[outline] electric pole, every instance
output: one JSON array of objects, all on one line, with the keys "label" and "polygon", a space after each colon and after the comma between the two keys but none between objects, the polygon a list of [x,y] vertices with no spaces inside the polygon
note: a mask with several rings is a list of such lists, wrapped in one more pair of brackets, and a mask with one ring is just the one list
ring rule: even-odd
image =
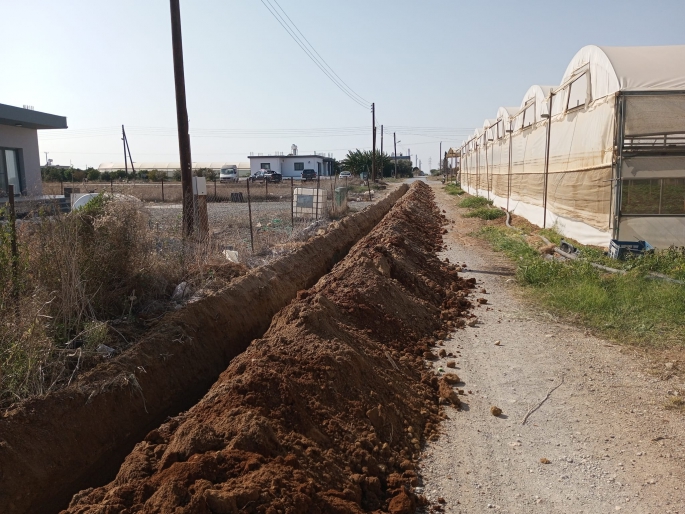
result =
[{"label": "electric pole", "polygon": [[179,149],[181,172],[181,180],[183,203],[183,236],[188,237],[192,235],[194,227],[193,195],[192,186],[192,163],[185,86],[181,26],[180,9],[179,0],[170,0],[171,21],[176,103]]},{"label": "electric pole", "polygon": [[122,138],[124,154],[125,168],[126,175],[126,179],[128,179],[128,169],[127,160],[126,143],[124,127],[124,125],[122,125]]},{"label": "electric pole", "polygon": [[381,128],[381,139],[380,154],[382,157],[383,153],[383,149],[384,131],[384,127],[382,123]]},{"label": "electric pole", "polygon": [[[135,180],[135,169],[130,150],[130,147],[128,143],[127,137],[125,133],[124,125],[122,125],[122,134],[124,143],[124,147],[125,161],[126,159],[126,153],[128,150],[128,158],[130,163],[131,163],[132,172],[132,176]],[[126,167],[126,162],[125,165]]]},{"label": "electric pole", "polygon": [[394,131],[393,135],[394,147],[394,155],[395,173],[394,177],[396,180],[397,176],[397,163],[396,144],[396,134]]},{"label": "electric pole", "polygon": [[376,170],[376,138],[375,114],[375,103],[372,103],[372,175],[373,179],[375,182]]},{"label": "electric pole", "polygon": [[442,140],[440,143],[440,150],[439,154],[440,158],[440,173],[443,174],[444,174],[443,166],[442,153]]}]

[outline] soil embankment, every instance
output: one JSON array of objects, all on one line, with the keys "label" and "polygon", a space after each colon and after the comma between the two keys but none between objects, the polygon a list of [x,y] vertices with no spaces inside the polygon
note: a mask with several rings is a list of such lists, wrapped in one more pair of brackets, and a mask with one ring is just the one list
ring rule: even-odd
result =
[{"label": "soil embankment", "polygon": [[303,292],[274,318],[269,331],[235,359],[197,406],[151,431],[126,459],[114,481],[105,487],[85,490],[75,496],[68,512],[74,514],[117,512],[236,513],[241,512],[275,514],[280,512],[345,513],[377,511],[408,514],[423,500],[412,492],[418,480],[413,467],[424,439],[434,436],[442,415],[438,401],[459,403],[457,393],[442,379],[440,383],[423,359],[432,357],[431,348],[452,329],[461,326],[470,302],[465,298],[473,282],[461,280],[454,266],[439,260],[435,254],[441,247],[444,218],[434,206],[432,190],[418,182],[370,234],[361,240],[342,261],[312,289]]},{"label": "soil embankment", "polygon": [[261,336],[268,327],[273,316],[296,296],[297,291],[310,287],[346,255],[353,244],[372,229],[407,190],[407,186],[402,186],[378,204],[332,224],[324,235],[315,237],[296,251],[233,281],[226,289],[165,317],[159,326],[128,352],[94,369],[69,388],[23,402],[0,417],[0,512],[54,512],[65,506],[73,494],[84,487],[102,484],[112,479],[124,458],[144,435],[168,417],[190,407],[202,396],[234,357],[242,352],[254,338]]}]

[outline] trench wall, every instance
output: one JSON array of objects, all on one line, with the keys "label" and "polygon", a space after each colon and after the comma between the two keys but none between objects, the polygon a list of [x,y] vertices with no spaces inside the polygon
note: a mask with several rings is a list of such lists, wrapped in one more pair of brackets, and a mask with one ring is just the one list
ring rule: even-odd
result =
[{"label": "trench wall", "polygon": [[92,370],[72,386],[40,398],[28,399],[4,414],[0,420],[0,512],[56,512],[67,505],[72,495],[85,487],[101,485],[112,479],[125,457],[148,432],[169,417],[187,409],[201,398],[233,358],[245,350],[251,341],[266,332],[274,315],[294,298],[299,290],[309,288],[347,254],[352,245],[372,229],[409,188],[403,185],[380,202],[342,220],[323,235],[315,237],[296,251],[233,281],[226,289],[165,317],[159,325],[138,344],[126,353]]}]

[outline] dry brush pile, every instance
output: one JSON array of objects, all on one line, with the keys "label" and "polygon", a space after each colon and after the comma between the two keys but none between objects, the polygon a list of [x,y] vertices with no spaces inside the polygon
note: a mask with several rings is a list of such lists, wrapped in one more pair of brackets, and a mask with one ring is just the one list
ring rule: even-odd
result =
[{"label": "dry brush pile", "polygon": [[423,500],[412,492],[418,480],[413,468],[422,442],[436,434],[443,414],[439,403],[451,401],[458,405],[457,394],[426,367],[424,356],[449,330],[459,328],[470,304],[466,297],[472,282],[460,278],[455,267],[437,259],[444,219],[436,209],[429,187],[418,182],[370,234],[361,240],[341,262],[312,289],[298,293],[298,298],[274,317],[269,331],[233,361],[198,405],[152,430],[127,458],[114,481],[105,487],[85,490],[75,496],[67,513],[191,512],[196,513],[340,513],[373,512],[410,513]]}]

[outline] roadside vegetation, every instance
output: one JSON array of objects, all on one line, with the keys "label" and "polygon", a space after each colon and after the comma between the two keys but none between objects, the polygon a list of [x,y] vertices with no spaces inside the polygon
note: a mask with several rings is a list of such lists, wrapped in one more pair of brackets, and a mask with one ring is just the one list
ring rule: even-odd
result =
[{"label": "roadside vegetation", "polygon": [[[542,235],[558,245],[562,237],[553,230],[539,230],[529,225],[522,229],[512,229],[502,226],[489,226],[481,229],[477,234],[489,242],[495,250],[503,252],[514,261],[517,280],[531,292],[534,299],[559,315],[568,316],[619,342],[654,347],[681,345],[685,342],[685,285],[654,279],[649,273],[660,273],[676,280],[685,280],[685,249],[679,248],[655,251],[639,257],[628,256],[625,260],[611,259],[600,249],[572,243],[580,250],[580,259],[563,261],[553,260],[540,253],[539,248],[545,244],[538,236]],[[625,271],[625,273],[610,273],[592,266],[592,262]]]},{"label": "roadside vegetation", "polygon": [[461,188],[459,184],[454,183],[450,183],[444,186],[444,188],[447,193],[454,196],[460,196],[466,193],[465,192],[465,191]]},{"label": "roadside vegetation", "polygon": [[134,201],[113,201],[101,194],[82,208],[69,214],[50,215],[42,214],[18,223],[18,276],[13,276],[9,224],[0,222],[0,409],[31,395],[41,395],[70,383],[82,372],[109,356],[130,346],[146,329],[147,324],[174,306],[170,298],[177,284],[186,281],[189,291],[217,283],[222,278],[230,279],[242,265],[235,265],[193,245],[183,245],[177,236],[155,229],[145,211]]},{"label": "roadside vegetation", "polygon": [[459,207],[471,209],[468,213],[464,214],[465,217],[476,217],[485,220],[492,220],[504,217],[506,216],[505,212],[498,208],[493,207],[493,202],[483,197],[477,196],[468,196],[459,202]]}]

